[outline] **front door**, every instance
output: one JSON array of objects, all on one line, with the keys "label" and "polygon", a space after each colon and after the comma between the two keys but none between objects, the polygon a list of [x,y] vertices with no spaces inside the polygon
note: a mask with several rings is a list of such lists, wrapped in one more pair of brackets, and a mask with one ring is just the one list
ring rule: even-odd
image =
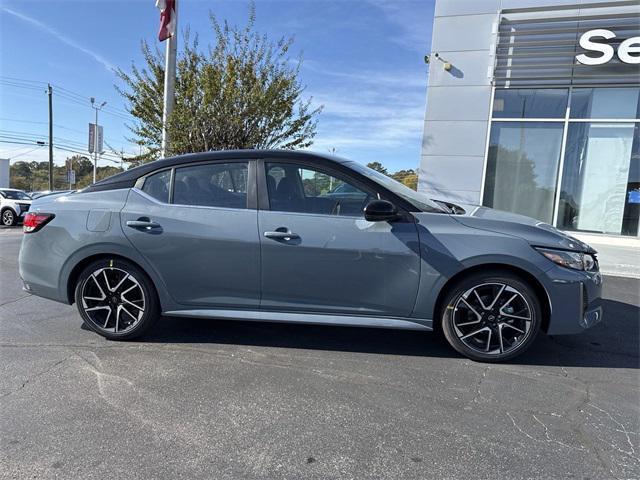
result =
[{"label": "front door", "polygon": [[257,230],[257,212],[255,208],[248,208],[248,186],[255,176],[249,174],[249,161],[234,161],[200,164],[175,168],[171,182],[172,170],[161,171],[147,177],[140,189],[133,189],[121,214],[122,227],[126,235],[143,256],[147,259],[162,279],[174,300],[183,305],[215,308],[238,307],[256,308],[259,303],[259,236]]},{"label": "front door", "polygon": [[410,316],[414,305],[419,282],[420,266],[419,254],[415,252],[418,239],[416,225],[410,221],[386,222],[369,222],[364,219],[363,207],[378,194],[340,172],[301,163],[279,162],[264,162],[264,187],[268,194],[269,210],[260,210],[258,221],[262,247],[262,293],[261,308],[268,309],[380,316]]}]

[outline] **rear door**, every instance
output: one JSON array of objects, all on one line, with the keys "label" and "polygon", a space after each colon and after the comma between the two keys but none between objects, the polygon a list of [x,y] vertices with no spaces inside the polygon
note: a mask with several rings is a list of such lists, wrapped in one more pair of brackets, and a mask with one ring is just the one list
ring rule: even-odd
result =
[{"label": "rear door", "polygon": [[255,204],[255,162],[234,160],[187,165],[154,173],[141,180],[131,192],[121,214],[122,228],[137,250],[148,260],[164,282],[170,295],[180,304],[213,308],[236,307],[257,307],[259,303],[259,238],[257,228],[257,212]]},{"label": "rear door", "polygon": [[413,310],[419,282],[420,258],[417,252],[418,238],[416,224],[412,221],[382,222],[369,222],[364,219],[363,208],[372,198],[377,198],[378,194],[340,172],[306,163],[272,161],[258,164],[260,185],[268,194],[268,209],[259,211],[259,228],[262,244],[262,309],[382,316],[409,316]]}]

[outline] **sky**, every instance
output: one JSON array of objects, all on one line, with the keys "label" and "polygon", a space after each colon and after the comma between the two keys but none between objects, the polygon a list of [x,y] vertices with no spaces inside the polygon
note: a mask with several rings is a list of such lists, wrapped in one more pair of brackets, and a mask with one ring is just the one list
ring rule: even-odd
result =
[{"label": "sky", "polygon": [[[365,163],[379,161],[392,171],[419,167],[428,69],[423,60],[429,49],[432,31],[433,0],[293,0],[256,0],[256,30],[275,40],[283,36],[294,36],[291,58],[302,55],[303,63],[299,79],[306,86],[304,98],[312,97],[313,105],[323,105],[312,150],[320,152],[335,150],[336,154]],[[132,64],[141,65],[140,41],[145,38],[150,44],[157,44],[159,13],[152,0],[105,1],[101,0],[0,0],[0,158],[41,162],[48,159],[48,148],[33,144],[38,140],[48,141],[48,117],[47,82],[53,89],[54,144],[86,154],[88,122],[94,122],[95,114],[88,99],[93,95],[98,103],[107,102],[99,117],[108,147],[102,165],[117,160],[115,153],[138,154],[138,147],[127,140],[131,135],[126,125],[131,123],[124,101],[114,86],[122,84],[112,70],[119,68],[129,72]],[[249,4],[243,0],[179,0],[179,28],[189,27],[200,35],[201,46],[214,41],[209,21],[209,11],[233,24],[245,25]],[[61,165],[73,152],[55,149],[54,162]]]}]

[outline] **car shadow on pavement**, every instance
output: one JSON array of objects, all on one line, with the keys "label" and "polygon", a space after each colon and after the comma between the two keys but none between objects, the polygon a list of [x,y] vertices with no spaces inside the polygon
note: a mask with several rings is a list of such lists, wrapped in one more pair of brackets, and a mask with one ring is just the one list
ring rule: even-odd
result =
[{"label": "car shadow on pavement", "polygon": [[[156,326],[144,337],[143,342],[162,343],[233,344],[240,345],[396,355],[435,357],[461,357],[450,348],[441,334],[413,331],[261,322],[198,319],[194,318],[162,317]],[[611,368],[639,368],[640,339],[639,334],[640,306],[612,300],[604,300],[605,321],[580,335],[551,337],[542,334],[526,353],[509,362],[514,364]]]}]

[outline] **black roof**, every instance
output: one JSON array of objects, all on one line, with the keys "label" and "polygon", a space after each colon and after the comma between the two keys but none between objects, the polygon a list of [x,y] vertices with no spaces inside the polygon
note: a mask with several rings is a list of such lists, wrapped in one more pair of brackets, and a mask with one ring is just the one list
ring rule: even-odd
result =
[{"label": "black roof", "polygon": [[137,179],[155,170],[203,161],[231,159],[264,159],[268,158],[291,159],[321,160],[343,164],[349,161],[335,156],[306,151],[246,149],[248,150],[226,150],[186,154],[153,161],[125,171],[99,181],[82,190],[86,192],[108,190],[133,187]]}]

